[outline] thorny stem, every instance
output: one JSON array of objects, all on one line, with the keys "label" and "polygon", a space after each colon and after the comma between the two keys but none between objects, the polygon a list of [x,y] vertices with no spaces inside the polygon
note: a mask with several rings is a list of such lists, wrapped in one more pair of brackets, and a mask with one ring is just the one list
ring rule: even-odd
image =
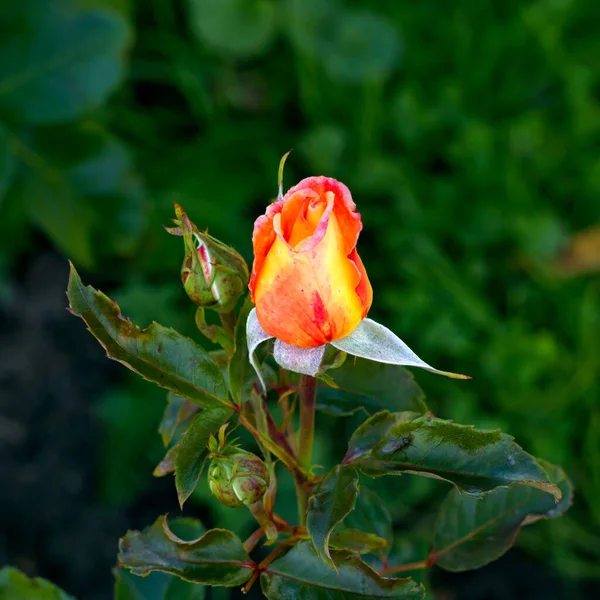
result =
[{"label": "thorny stem", "polygon": [[[316,379],[308,375],[302,375],[300,383],[300,427],[298,449],[298,459],[300,466],[304,472],[310,473],[312,465],[312,457],[314,434],[316,399]],[[305,526],[307,504],[310,491],[308,487],[297,481],[296,486],[298,498],[298,505],[300,524]]]}]

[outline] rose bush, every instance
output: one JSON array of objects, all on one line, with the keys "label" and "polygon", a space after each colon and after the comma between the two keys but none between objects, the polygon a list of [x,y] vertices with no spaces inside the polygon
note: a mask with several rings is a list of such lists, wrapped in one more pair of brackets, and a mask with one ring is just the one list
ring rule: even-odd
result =
[{"label": "rose bush", "polygon": [[[466,377],[437,370],[421,360],[392,331],[365,316],[372,303],[371,285],[355,248],[362,224],[347,187],[328,177],[306,178],[283,196],[281,190],[278,198],[257,221],[254,233],[255,260],[249,285],[252,300],[238,301],[239,284],[247,281],[247,268],[234,250],[201,233],[177,205],[174,234],[184,236],[184,287],[194,275],[201,290],[214,292],[197,310],[196,323],[201,332],[223,349],[207,351],[189,338],[156,323],[142,330],[123,317],[118,306],[102,293],[84,284],[72,267],[68,290],[71,311],[82,318],[112,358],[170,392],[160,429],[166,455],[153,473],[160,477],[173,472],[181,507],[196,489],[207,460],[209,488],[222,505],[248,509],[258,526],[244,542],[232,531],[218,528],[205,531],[199,520],[184,519],[188,531],[179,536],[180,520],[161,517],[144,531],[128,531],[119,544],[119,583],[126,577],[159,571],[197,585],[242,586],[245,593],[258,581],[267,599],[312,597],[318,600],[359,600],[366,597],[424,600],[425,587],[410,578],[394,576],[436,565],[454,571],[477,568],[508,551],[522,525],[561,515],[571,504],[572,486],[562,469],[529,454],[503,432],[480,430],[435,417],[427,409],[422,391],[401,365],[415,366],[453,377]],[[447,482],[454,486],[435,519],[433,546],[409,562],[393,539],[392,521],[372,486],[374,478],[407,473]],[[350,436],[346,455],[326,473],[313,462],[313,448],[317,408],[343,418],[364,409],[369,415]],[[280,513],[278,479],[285,468],[294,479],[298,521]],[[218,312],[222,326],[206,324],[204,308]],[[267,555],[253,556],[256,545],[262,542]],[[333,347],[332,360],[323,360],[327,347]],[[204,593],[200,586],[190,589],[198,598]],[[226,440],[233,431],[242,436]],[[303,374],[298,379],[285,370]]]}]

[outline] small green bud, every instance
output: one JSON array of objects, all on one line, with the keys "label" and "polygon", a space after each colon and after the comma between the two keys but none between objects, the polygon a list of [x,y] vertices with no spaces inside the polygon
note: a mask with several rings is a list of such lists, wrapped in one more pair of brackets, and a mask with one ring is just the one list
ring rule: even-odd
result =
[{"label": "small green bud", "polygon": [[185,290],[192,301],[199,306],[222,312],[229,312],[234,308],[239,298],[247,289],[249,274],[247,265],[239,253],[206,233],[199,231],[195,224],[191,222],[181,207],[175,203],[175,210],[177,218],[174,222],[179,227],[169,230],[173,234],[183,236],[185,245],[185,255],[181,271],[182,282]]},{"label": "small green bud", "polygon": [[263,461],[254,454],[233,446],[229,446],[223,449],[213,457],[208,473],[209,488],[222,504],[232,507],[238,507],[244,505],[251,505],[259,501],[268,489],[270,479],[268,470]]}]

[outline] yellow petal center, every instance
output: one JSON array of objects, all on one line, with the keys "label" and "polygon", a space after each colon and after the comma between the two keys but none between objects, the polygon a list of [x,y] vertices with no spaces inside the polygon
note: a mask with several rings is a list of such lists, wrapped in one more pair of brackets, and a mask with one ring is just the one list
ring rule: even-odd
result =
[{"label": "yellow petal center", "polygon": [[288,242],[292,248],[296,248],[299,243],[313,235],[321,218],[327,207],[328,201],[328,194],[334,195],[329,191],[324,198],[307,198],[302,205],[294,222]]}]

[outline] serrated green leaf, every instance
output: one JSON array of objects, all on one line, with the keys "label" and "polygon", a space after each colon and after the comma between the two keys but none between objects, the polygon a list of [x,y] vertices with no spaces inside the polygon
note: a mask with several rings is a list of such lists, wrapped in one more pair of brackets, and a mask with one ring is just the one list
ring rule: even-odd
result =
[{"label": "serrated green leaf", "polygon": [[123,364],[146,379],[177,394],[206,407],[222,406],[228,403],[228,394],[224,379],[218,367],[205,350],[177,332],[154,322],[143,331],[121,315],[119,307],[105,295],[90,286],[84,286],[75,268],[71,265],[67,294],[72,312],[83,319],[91,332],[106,350],[108,357]]},{"label": "serrated green leaf", "polygon": [[[116,573],[114,600],[204,600],[206,593],[205,587],[199,584],[186,581],[176,576],[167,573],[153,572],[143,577],[134,575],[125,568],[119,568]],[[204,534],[204,528],[200,522],[194,519],[186,518],[177,518],[172,520],[169,525],[172,531],[179,537],[185,539],[192,539]]]},{"label": "serrated green leaf", "polygon": [[533,457],[525,452],[514,442],[512,437],[498,431],[479,431],[470,426],[459,425],[452,422],[408,412],[394,413],[382,411],[369,419],[355,431],[349,442],[348,451],[343,463],[352,464],[365,474],[374,476],[409,473],[445,480],[453,484],[460,490],[474,495],[513,483],[532,486],[553,495],[558,500],[561,495],[559,487],[551,483],[546,472],[539,465]]},{"label": "serrated green leaf", "polygon": [[345,529],[335,532],[330,536],[329,547],[338,550],[346,550],[360,554],[364,554],[372,552],[376,550],[380,550],[389,546],[389,541],[372,533],[368,533],[355,529]]},{"label": "serrated green leaf", "polygon": [[196,415],[177,445],[177,451],[174,462],[175,466],[175,482],[179,501],[181,508],[196,487],[202,472],[208,453],[206,446],[210,435],[216,433],[219,429],[234,412],[229,408],[221,405],[204,409],[200,414]]},{"label": "serrated green leaf", "polygon": [[249,356],[246,338],[246,325],[249,314],[253,307],[249,295],[244,302],[238,316],[235,331],[235,348],[234,353],[228,365],[228,378],[231,395],[238,405],[244,403],[248,398],[251,391],[253,382],[258,382],[258,378],[249,361]]},{"label": "serrated green leaf", "polygon": [[74,0],[59,0],[53,3],[42,0],[32,0],[16,4],[8,14],[0,44],[0,110],[11,117],[37,124],[44,124],[71,120],[100,105],[121,80],[125,66],[125,53],[130,43],[131,34],[127,22],[121,13],[99,6],[88,6]]},{"label": "serrated green leaf", "polygon": [[553,482],[562,490],[562,500],[556,505],[551,495],[534,488],[516,485],[491,491],[478,498],[459,494],[457,490],[452,490],[446,498],[439,511],[435,527],[433,545],[430,560],[446,570],[459,571],[478,568],[498,558],[512,546],[522,526],[540,519],[554,518],[564,513],[570,506],[572,499],[572,485],[563,470],[551,464],[540,461]]},{"label": "serrated green leaf", "polygon": [[392,520],[385,503],[379,495],[374,491],[363,485],[356,501],[354,509],[346,518],[344,522],[345,526],[351,528],[372,533],[385,540],[389,545],[393,540],[393,533]]},{"label": "serrated green leaf", "polygon": [[337,573],[322,561],[309,541],[301,541],[283,557],[270,564],[261,575],[261,584],[263,592],[269,600],[280,600],[286,598],[318,600],[371,600],[387,598],[423,599],[424,589],[408,578],[382,578],[368,565],[353,553],[332,551],[332,558],[337,566]]},{"label": "serrated green leaf", "polygon": [[161,516],[153,525],[142,531],[130,531],[119,541],[119,562],[121,566],[130,569],[133,574],[144,576],[154,571],[158,571],[172,574],[194,583],[231,587],[243,584],[251,575],[256,566],[244,549],[241,540],[232,532],[222,529],[211,529],[196,539],[185,541],[173,533],[167,523],[165,516]]},{"label": "serrated green leaf", "polygon": [[0,570],[0,599],[5,600],[73,600],[73,597],[66,593],[49,581],[40,577],[30,578],[16,568],[12,567],[5,567]]},{"label": "serrated green leaf", "polygon": [[338,465],[328,473],[313,496],[309,499],[306,522],[307,530],[311,538],[318,556],[330,567],[335,568],[329,549],[329,539],[335,527],[342,522],[354,507],[359,489],[359,475],[355,468],[351,466]]},{"label": "serrated green leaf", "polygon": [[408,370],[400,366],[381,363],[348,355],[341,367],[327,371],[337,389],[320,384],[317,393],[317,408],[323,412],[337,416],[348,416],[363,408],[369,415],[382,410],[400,411],[407,410],[423,413],[427,411],[424,399],[424,394]]}]

